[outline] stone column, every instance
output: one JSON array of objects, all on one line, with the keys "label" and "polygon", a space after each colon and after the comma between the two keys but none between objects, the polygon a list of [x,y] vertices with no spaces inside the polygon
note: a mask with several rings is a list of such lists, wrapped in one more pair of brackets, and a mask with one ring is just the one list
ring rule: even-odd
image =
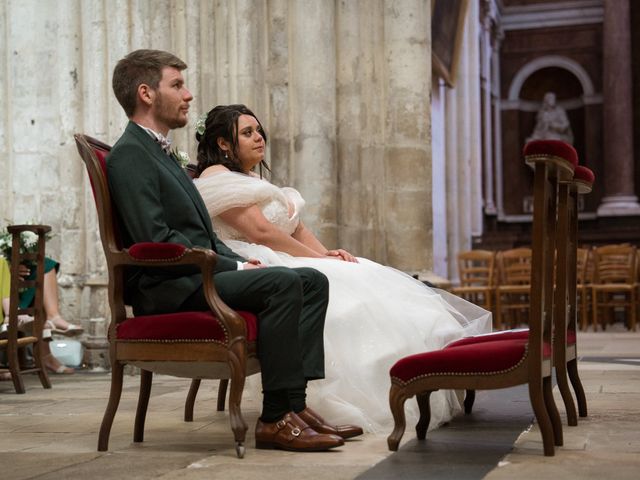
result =
[{"label": "stone column", "polygon": [[[12,159],[11,155],[12,145],[12,125],[10,121],[11,116],[10,101],[11,84],[8,65],[7,60],[0,61],[0,172],[3,172],[0,176],[0,228],[5,226],[4,219],[10,219],[13,208],[13,197],[11,185],[11,171]],[[8,2],[0,2],[0,51],[5,52],[9,50],[8,39],[9,41],[8,29],[11,24],[9,20],[9,6]],[[8,57],[5,53],[4,57]]]},{"label": "stone column", "polygon": [[311,229],[327,247],[337,246],[337,168],[335,157],[336,107],[335,101],[336,81],[335,8],[334,3],[320,2],[313,0],[300,0],[291,4],[289,13],[295,26],[289,31],[292,36],[290,50],[291,111],[294,147],[294,156],[291,170],[293,183],[306,200],[305,219]]},{"label": "stone column", "polygon": [[484,180],[483,184],[484,192],[484,212],[488,215],[496,215],[496,210],[494,188],[493,147],[493,133],[491,105],[492,97],[492,61],[493,49],[491,44],[492,30],[492,20],[490,6],[490,2],[485,1],[481,3],[482,9],[481,17],[482,26],[480,52],[480,79],[481,83],[482,125],[483,168]]},{"label": "stone column", "polygon": [[603,62],[604,66],[603,85],[604,154],[606,168],[604,172],[604,196],[597,215],[604,216],[640,215],[640,205],[634,191],[634,171],[631,98],[632,98],[630,12],[628,0],[604,1],[603,52]]},{"label": "stone column", "polygon": [[[470,235],[481,235],[483,230],[482,189],[482,141],[481,112],[478,107],[482,101],[480,85],[480,48],[479,43],[480,33],[479,2],[470,2],[465,30],[466,39],[465,46],[468,50],[467,60],[468,64],[468,72],[469,104],[475,106],[469,110],[470,122],[470,163],[471,201],[469,208],[471,214],[470,223]],[[467,240],[470,249],[471,236]]]},{"label": "stone column", "polygon": [[390,265],[406,271],[425,270],[432,266],[432,215],[430,206],[431,192],[430,111],[431,68],[430,55],[430,10],[427,2],[416,0],[395,1],[387,0],[384,4],[385,60],[386,89],[385,102],[386,113],[385,136],[386,144],[384,156],[385,182],[384,188],[385,206],[385,230],[387,242],[387,257]]}]

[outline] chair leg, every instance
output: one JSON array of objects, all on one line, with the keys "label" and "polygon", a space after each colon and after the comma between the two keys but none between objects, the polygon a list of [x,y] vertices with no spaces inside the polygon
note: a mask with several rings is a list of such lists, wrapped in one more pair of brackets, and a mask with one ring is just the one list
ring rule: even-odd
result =
[{"label": "chair leg", "polygon": [[234,434],[234,438],[236,442],[236,453],[239,458],[243,458],[245,451],[244,443],[248,427],[242,416],[241,409],[241,402],[245,381],[245,375],[246,367],[231,359],[229,363],[231,374],[229,401],[229,411],[231,427]]},{"label": "chair leg", "polygon": [[24,394],[26,390],[24,384],[21,373],[19,358],[18,353],[18,348],[14,349],[7,349],[8,365],[15,390],[17,394]]},{"label": "chair leg", "polygon": [[404,409],[404,404],[407,399],[404,393],[404,389],[396,385],[392,385],[390,391],[389,399],[390,407],[394,421],[394,429],[387,439],[388,447],[390,451],[397,451],[401,439],[404,433],[406,426],[406,419]]},{"label": "chair leg", "polygon": [[219,385],[217,403],[217,411],[225,411],[225,404],[227,389],[229,383],[229,379],[221,379]]},{"label": "chair leg", "polygon": [[466,390],[466,393],[464,401],[464,410],[465,414],[471,414],[472,412],[473,405],[475,400],[475,390]]},{"label": "chair leg", "polygon": [[567,375],[567,365],[564,359],[558,359],[555,370],[558,387],[562,397],[567,417],[567,424],[570,426],[577,426],[577,414],[569,386]]},{"label": "chair leg", "polygon": [[134,442],[138,443],[144,441],[144,428],[152,384],[153,373],[146,370],[141,370],[140,389],[134,425]]},{"label": "chair leg", "polygon": [[47,373],[47,371],[43,361],[44,356],[43,351],[44,346],[42,338],[40,339],[35,346],[33,350],[34,362],[38,370],[38,375],[42,385],[46,389],[51,389],[51,383]]},{"label": "chair leg", "polygon": [[428,391],[427,393],[421,394],[416,395],[416,398],[420,413],[420,417],[418,422],[415,427],[416,431],[417,438],[420,440],[425,440],[427,431],[430,421],[431,412],[430,411],[430,396],[432,392]]},{"label": "chair leg", "polygon": [[529,395],[534,414],[541,432],[543,442],[544,456],[554,456],[555,452],[554,442],[554,433],[551,421],[545,403],[545,398],[543,394],[543,390],[542,385],[530,383],[529,386]]},{"label": "chair leg", "polygon": [[632,331],[636,331],[636,304],[637,300],[636,299],[635,290],[632,290],[630,294],[630,303],[631,303],[629,307],[630,313],[630,321],[629,330]]},{"label": "chair leg", "polygon": [[545,377],[543,380],[543,390],[544,402],[552,425],[554,441],[556,446],[563,446],[563,435],[561,418],[553,397],[552,388],[552,377]]},{"label": "chair leg", "polygon": [[195,400],[201,383],[201,379],[192,379],[189,391],[185,402],[184,417],[184,422],[192,422],[193,420]]},{"label": "chair leg", "polygon": [[594,290],[593,289],[591,298],[592,302],[592,322],[593,330],[595,333],[598,329],[598,321],[597,316],[598,310],[597,303],[597,299],[598,293]]},{"label": "chair leg", "polygon": [[110,432],[116,412],[117,411],[122,392],[124,365],[118,362],[112,363],[111,383],[109,400],[108,402],[100,429],[98,441],[98,451],[107,451],[108,447]]},{"label": "chair leg", "polygon": [[586,396],[580,379],[578,373],[577,363],[577,359],[573,359],[567,363],[567,369],[569,378],[573,387],[575,393],[578,406],[578,412],[580,417],[587,417],[587,405]]}]

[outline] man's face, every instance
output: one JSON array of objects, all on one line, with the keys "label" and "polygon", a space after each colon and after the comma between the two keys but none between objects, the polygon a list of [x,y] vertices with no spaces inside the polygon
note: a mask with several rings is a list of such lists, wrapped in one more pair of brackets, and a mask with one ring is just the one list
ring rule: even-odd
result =
[{"label": "man's face", "polygon": [[184,84],[184,79],[181,72],[177,69],[172,67],[165,67],[162,71],[162,77],[155,92],[155,98],[152,107],[154,117],[158,126],[163,126],[170,130],[183,127],[187,124],[188,118],[189,102],[194,98]]}]

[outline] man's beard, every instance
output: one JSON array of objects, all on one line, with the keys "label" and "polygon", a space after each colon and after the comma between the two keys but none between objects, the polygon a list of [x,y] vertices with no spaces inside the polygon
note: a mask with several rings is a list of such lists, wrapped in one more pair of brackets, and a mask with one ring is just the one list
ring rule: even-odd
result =
[{"label": "man's beard", "polygon": [[168,126],[170,130],[184,127],[187,123],[186,115],[183,117],[176,114],[170,109],[169,109],[165,103],[162,95],[158,93],[157,100],[157,116],[159,120],[163,123]]}]

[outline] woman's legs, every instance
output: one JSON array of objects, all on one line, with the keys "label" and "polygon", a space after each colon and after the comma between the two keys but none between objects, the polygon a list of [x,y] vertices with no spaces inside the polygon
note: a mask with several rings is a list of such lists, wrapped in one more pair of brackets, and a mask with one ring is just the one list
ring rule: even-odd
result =
[{"label": "woman's legs", "polygon": [[58,333],[68,334],[77,334],[82,333],[82,328],[68,322],[60,315],[59,306],[58,286],[57,281],[57,273],[55,269],[52,269],[48,272],[44,274],[43,304],[46,315],[46,319],[52,322],[55,330],[58,330]]},{"label": "woman's legs", "polygon": [[50,349],[50,341],[44,341],[43,346],[43,362],[46,368],[50,371],[54,373],[63,373],[67,374],[74,373],[74,369],[69,367],[65,367],[52,353]]},{"label": "woman's legs", "polygon": [[44,275],[44,289],[43,302],[47,320],[51,320],[56,328],[64,329],[68,328],[69,323],[60,316],[59,308],[58,289],[56,270],[52,269]]}]

